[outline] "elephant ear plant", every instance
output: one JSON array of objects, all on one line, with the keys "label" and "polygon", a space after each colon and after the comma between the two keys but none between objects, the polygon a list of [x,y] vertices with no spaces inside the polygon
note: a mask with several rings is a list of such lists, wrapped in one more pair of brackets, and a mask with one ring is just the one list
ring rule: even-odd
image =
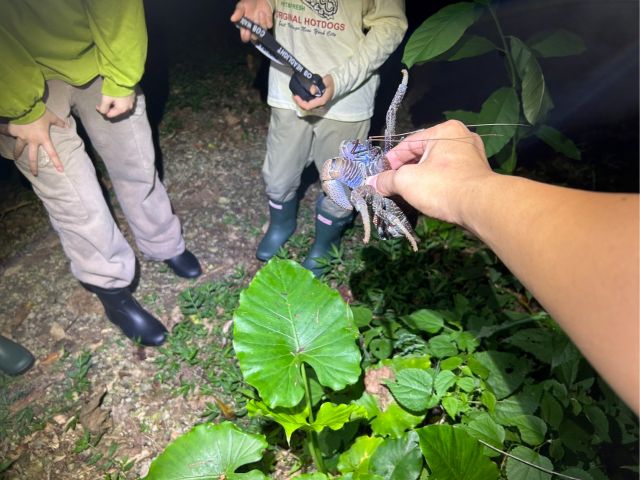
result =
[{"label": "elephant ear plant", "polygon": [[351,310],[338,293],[314,279],[312,274],[292,261],[274,260],[258,272],[248,288],[240,297],[240,303],[234,318],[234,346],[240,367],[247,383],[256,388],[261,398],[248,403],[247,407],[250,414],[265,416],[282,425],[289,440],[293,432],[299,429],[306,431],[308,449],[319,471],[325,470],[316,434],[326,428],[336,430],[355,417],[367,415],[365,409],[354,404],[336,404],[324,402],[315,407],[311,391],[311,374],[321,386],[337,391],[357,382],[361,374],[361,354],[356,342],[358,333]]},{"label": "elephant ear plant", "polygon": [[[430,17],[412,34],[404,50],[403,63],[408,67],[433,61],[456,61],[497,51],[504,56],[509,85],[500,87],[485,100],[479,112],[457,110],[444,112],[445,118],[459,120],[469,125],[484,125],[477,128],[477,133],[483,136],[487,157],[494,156],[502,171],[509,174],[513,171],[517,163],[516,148],[519,141],[527,137],[534,135],[558,152],[572,159],[579,160],[581,156],[580,151],[573,142],[558,130],[546,124],[547,115],[554,106],[546,84],[543,72],[538,60],[542,58],[563,57],[582,53],[586,49],[580,37],[566,30],[560,30],[538,34],[524,41],[512,35],[505,35],[495,10],[489,0],[477,0],[473,2],[461,2],[446,6]],[[492,18],[496,28],[497,42],[485,37],[466,33],[468,29],[486,14]]]},{"label": "elephant ear plant", "polygon": [[[361,375],[361,354],[356,342],[358,334],[351,310],[338,293],[315,279],[312,273],[292,261],[274,259],[257,273],[249,286],[241,295],[234,319],[234,347],[245,381],[257,389],[260,398],[248,401],[247,408],[250,415],[267,417],[283,426],[288,441],[296,430],[306,431],[306,446],[319,472],[325,471],[317,434],[326,428],[338,430],[351,420],[366,416],[366,409],[355,404],[336,404],[313,398],[311,382],[336,392],[357,382]],[[177,440],[153,461],[147,480],[199,478],[263,478],[259,472],[235,473],[237,467],[259,460],[266,445],[264,436],[243,433],[228,423],[219,427],[201,425]]]}]

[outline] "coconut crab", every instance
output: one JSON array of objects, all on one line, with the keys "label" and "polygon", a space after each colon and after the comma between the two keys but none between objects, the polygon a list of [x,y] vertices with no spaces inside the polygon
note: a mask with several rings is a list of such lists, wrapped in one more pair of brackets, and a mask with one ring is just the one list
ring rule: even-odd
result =
[{"label": "coconut crab", "polygon": [[[391,146],[395,133],[396,113],[407,89],[408,75],[407,70],[402,70],[403,78],[387,111],[384,148],[372,145],[371,141],[348,140],[341,143],[339,150],[339,156],[329,159],[324,163],[320,177],[324,192],[338,205],[347,210],[355,209],[362,215],[364,228],[364,244],[368,243],[370,238],[371,222],[376,226],[379,236],[384,239],[403,236],[407,238],[413,250],[417,251],[417,240],[411,226],[404,213],[394,201],[381,195],[371,186],[366,184],[367,178],[391,168],[386,155]],[[372,219],[368,212],[371,205]]]}]

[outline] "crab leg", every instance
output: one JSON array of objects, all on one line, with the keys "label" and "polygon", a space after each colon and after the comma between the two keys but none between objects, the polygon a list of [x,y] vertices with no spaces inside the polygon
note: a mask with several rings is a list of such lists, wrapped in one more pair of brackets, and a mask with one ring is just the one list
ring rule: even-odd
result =
[{"label": "crab leg", "polygon": [[369,242],[371,233],[371,222],[369,214],[368,206],[365,197],[358,191],[361,189],[354,189],[351,193],[351,202],[355,207],[355,208],[362,216],[363,225],[364,229],[364,234],[363,243],[367,244]]}]

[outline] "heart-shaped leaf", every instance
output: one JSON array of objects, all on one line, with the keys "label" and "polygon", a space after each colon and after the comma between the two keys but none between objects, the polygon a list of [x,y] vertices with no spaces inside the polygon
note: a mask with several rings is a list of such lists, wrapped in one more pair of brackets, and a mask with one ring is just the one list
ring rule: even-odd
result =
[{"label": "heart-shaped leaf", "polygon": [[236,469],[246,464],[252,463],[260,460],[263,452],[268,445],[263,435],[244,433],[229,421],[218,425],[209,423],[196,426],[189,432],[179,437],[164,450],[151,464],[146,480],[184,480],[196,478],[219,478],[251,480],[268,479],[265,475],[256,470],[245,473],[235,473]]},{"label": "heart-shaped leaf", "polygon": [[410,368],[399,371],[396,375],[395,382],[389,382],[386,384],[389,389],[398,403],[405,408],[413,412],[421,412],[436,405],[438,400],[435,396],[433,390],[433,375],[423,370]]},{"label": "heart-shaped leaf", "polygon": [[356,334],[351,311],[339,294],[314,278],[313,274],[293,261],[277,259],[272,260],[258,272],[247,289],[241,294],[239,306],[234,315],[234,346],[240,367],[246,381],[258,390],[263,400],[272,408],[277,406],[292,407],[298,404],[304,395],[304,387],[301,371],[302,364],[306,363],[312,367],[320,384],[336,391],[356,382],[360,375],[360,352],[355,342]]}]

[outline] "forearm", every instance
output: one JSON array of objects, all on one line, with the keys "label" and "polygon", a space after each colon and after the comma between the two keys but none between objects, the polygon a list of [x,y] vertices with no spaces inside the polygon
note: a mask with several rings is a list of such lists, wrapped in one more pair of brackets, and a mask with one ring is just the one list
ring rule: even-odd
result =
[{"label": "forearm", "polygon": [[593,193],[556,187],[520,178],[491,174],[469,190],[462,216],[464,226],[471,230],[495,252],[569,335],[585,356],[628,404],[638,413],[638,361],[639,357],[638,332],[638,261],[638,197],[634,195]]}]

